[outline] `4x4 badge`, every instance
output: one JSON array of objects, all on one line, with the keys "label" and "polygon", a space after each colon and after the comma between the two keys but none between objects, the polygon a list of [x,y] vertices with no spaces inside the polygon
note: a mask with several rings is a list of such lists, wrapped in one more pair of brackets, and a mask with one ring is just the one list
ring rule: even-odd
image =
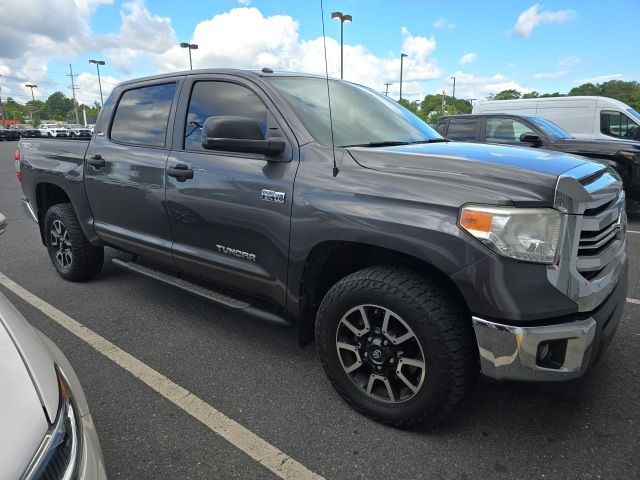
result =
[{"label": "4x4 badge", "polygon": [[262,189],[262,200],[282,204],[285,200],[285,193],[266,189]]}]

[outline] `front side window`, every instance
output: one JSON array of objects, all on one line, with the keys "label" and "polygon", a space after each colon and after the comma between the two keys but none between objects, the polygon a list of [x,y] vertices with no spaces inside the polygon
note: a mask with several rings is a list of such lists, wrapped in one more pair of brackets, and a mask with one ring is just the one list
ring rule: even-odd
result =
[{"label": "front side window", "polygon": [[447,138],[458,141],[474,141],[476,137],[476,127],[477,119],[470,119],[452,118],[449,123],[449,127],[447,131]]},{"label": "front side window", "polygon": [[602,134],[618,138],[634,138],[637,131],[638,125],[633,120],[623,113],[615,111],[605,111],[600,112],[600,130]]},{"label": "front side window", "polygon": [[265,138],[267,137],[267,108],[257,95],[246,87],[234,83],[215,81],[202,81],[195,84],[192,91],[185,128],[184,149],[189,150],[203,150],[201,139],[202,128],[207,118],[214,116],[234,116],[251,118],[257,121]]},{"label": "front side window", "polygon": [[530,134],[535,134],[530,127],[516,120],[505,118],[488,118],[486,124],[486,142],[503,143],[519,143],[521,134],[525,133]]},{"label": "front side window", "polygon": [[[336,146],[341,147],[360,145],[373,147],[391,143],[399,144],[435,141],[443,141],[442,137],[424,122],[395,101],[366,87],[341,81],[329,80],[331,103],[331,118],[330,114],[326,79],[313,77],[270,77],[264,79],[283,96],[317,142],[324,146],[332,146],[332,137]],[[331,128],[332,119],[333,133]]]},{"label": "front side window", "polygon": [[138,145],[161,147],[165,147],[169,115],[176,88],[176,83],[171,83],[137,88],[125,92],[118,103],[111,128],[110,138],[116,141]]}]

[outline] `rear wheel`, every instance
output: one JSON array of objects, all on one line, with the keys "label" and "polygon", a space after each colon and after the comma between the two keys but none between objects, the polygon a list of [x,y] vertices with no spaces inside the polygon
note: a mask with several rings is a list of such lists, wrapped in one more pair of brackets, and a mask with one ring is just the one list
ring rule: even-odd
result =
[{"label": "rear wheel", "polygon": [[89,279],[97,275],[103,266],[104,251],[102,247],[95,247],[91,245],[82,231],[74,210],[70,203],[53,205],[47,212],[45,218],[45,241],[51,261],[59,274],[68,281],[81,281]]},{"label": "rear wheel", "polygon": [[400,428],[417,428],[432,425],[442,420],[455,408],[475,379],[478,367],[476,350],[470,321],[448,292],[432,280],[408,270],[390,267],[371,267],[347,276],[331,288],[321,303],[316,324],[316,344],[319,356],[328,377],[340,395],[355,409],[376,420]]}]

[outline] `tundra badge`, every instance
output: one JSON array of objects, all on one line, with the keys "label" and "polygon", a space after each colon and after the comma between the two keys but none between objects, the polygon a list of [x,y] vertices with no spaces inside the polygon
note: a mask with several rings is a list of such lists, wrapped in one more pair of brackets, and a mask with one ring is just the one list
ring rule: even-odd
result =
[{"label": "tundra badge", "polygon": [[270,202],[278,203],[282,204],[285,200],[285,193],[266,189],[262,189],[262,200]]}]

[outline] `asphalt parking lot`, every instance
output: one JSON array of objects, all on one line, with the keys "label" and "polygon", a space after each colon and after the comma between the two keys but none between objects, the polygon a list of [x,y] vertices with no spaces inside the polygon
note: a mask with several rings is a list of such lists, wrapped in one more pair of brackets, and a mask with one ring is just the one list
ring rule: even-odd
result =
[{"label": "asphalt parking lot", "polygon": [[[419,479],[529,478],[640,479],[640,327],[638,319],[640,304],[628,303],[617,336],[600,362],[585,377],[567,384],[502,384],[484,380],[448,422],[430,431],[417,433],[395,430],[367,420],[343,403],[325,378],[312,346],[301,349],[297,347],[295,332],[236,314],[198,298],[116,268],[109,260],[119,253],[109,249],[104,270],[95,280],[80,284],[65,282],[55,273],[33,222],[25,217],[19,204],[21,191],[14,172],[13,155],[17,142],[0,143],[0,210],[8,219],[8,230],[0,239],[0,273],[172,380],[320,476],[330,479],[377,478]],[[103,449],[108,474],[111,479],[177,479],[276,478],[272,472],[6,288],[0,288],[30,322],[57,343],[73,365],[83,385]],[[640,216],[631,216],[629,229],[630,299],[640,299]]]}]

